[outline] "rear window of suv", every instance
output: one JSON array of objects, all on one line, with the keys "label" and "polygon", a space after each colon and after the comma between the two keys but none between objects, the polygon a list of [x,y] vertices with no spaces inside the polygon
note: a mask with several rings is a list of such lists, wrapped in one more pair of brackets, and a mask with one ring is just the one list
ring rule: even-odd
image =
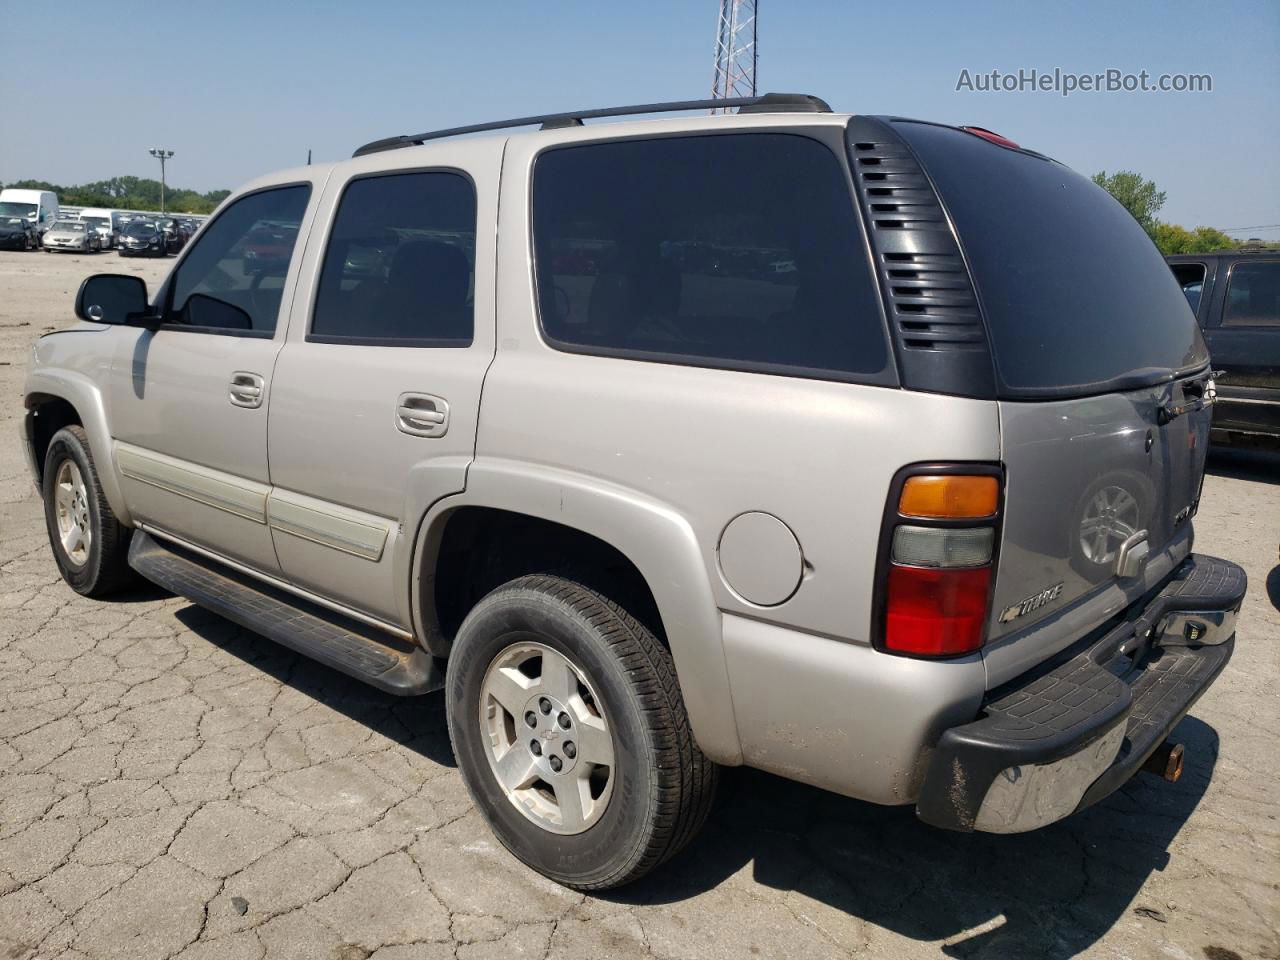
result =
[{"label": "rear window of suv", "polygon": [[824,378],[884,381],[889,362],[882,316],[845,170],[833,150],[807,136],[761,133],[614,141],[551,149],[536,159],[533,186],[533,229],[539,309],[544,332],[552,345],[577,352]]},{"label": "rear window of suv", "polygon": [[1166,379],[1169,371],[1188,371],[1207,364],[1208,354],[1188,302],[1160,253],[1132,216],[1100,187],[1056,162],[995,145],[953,128],[902,120],[894,125],[921,159],[952,218],[980,295],[1003,397],[1086,395]]}]

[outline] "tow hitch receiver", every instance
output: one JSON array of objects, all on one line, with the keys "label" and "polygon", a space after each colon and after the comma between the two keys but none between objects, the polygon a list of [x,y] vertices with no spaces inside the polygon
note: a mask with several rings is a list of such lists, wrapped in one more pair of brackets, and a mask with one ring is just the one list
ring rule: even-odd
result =
[{"label": "tow hitch receiver", "polygon": [[1170,783],[1177,782],[1183,771],[1184,756],[1185,750],[1183,744],[1174,744],[1166,740],[1161,746],[1156,749],[1141,767],[1142,771],[1155,774]]}]

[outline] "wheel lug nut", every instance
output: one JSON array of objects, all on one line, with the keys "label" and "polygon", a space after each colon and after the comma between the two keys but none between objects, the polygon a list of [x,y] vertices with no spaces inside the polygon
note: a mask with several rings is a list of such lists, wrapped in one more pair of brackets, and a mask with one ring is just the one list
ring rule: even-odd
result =
[{"label": "wheel lug nut", "polygon": [[562,768],[563,764],[560,758],[553,754],[549,759],[549,764],[553,772],[559,772]]},{"label": "wheel lug nut", "polygon": [[524,718],[527,725],[532,728],[537,727],[537,715],[532,711],[528,711]]},{"label": "wheel lug nut", "polygon": [[565,712],[561,712],[558,716],[558,722],[560,727],[566,729],[570,728],[571,722],[569,715]]},{"label": "wheel lug nut", "polygon": [[563,745],[562,749],[566,757],[571,760],[576,757],[576,745],[571,741],[566,741]]},{"label": "wheel lug nut", "polygon": [[540,756],[542,752],[542,748],[540,742],[536,739],[531,740],[529,748],[534,756]]},{"label": "wheel lug nut", "polygon": [[539,700],[539,710],[545,715],[549,715],[552,710],[552,703],[546,698],[544,697]]}]

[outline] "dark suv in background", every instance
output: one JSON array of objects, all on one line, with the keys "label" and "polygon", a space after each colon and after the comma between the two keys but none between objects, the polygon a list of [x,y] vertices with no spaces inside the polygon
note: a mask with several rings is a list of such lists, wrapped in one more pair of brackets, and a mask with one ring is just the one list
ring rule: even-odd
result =
[{"label": "dark suv in background", "polygon": [[1225,371],[1216,380],[1218,398],[1213,415],[1213,437],[1221,441],[1236,433],[1280,439],[1280,251],[1222,251],[1217,253],[1177,255],[1167,259],[1202,329],[1215,369]]}]

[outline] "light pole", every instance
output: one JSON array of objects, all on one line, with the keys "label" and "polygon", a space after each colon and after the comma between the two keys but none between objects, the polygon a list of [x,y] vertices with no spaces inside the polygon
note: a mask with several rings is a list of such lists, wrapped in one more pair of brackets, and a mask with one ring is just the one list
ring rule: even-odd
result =
[{"label": "light pole", "polygon": [[149,148],[150,155],[160,160],[161,168],[161,214],[165,213],[165,166],[166,160],[174,156],[174,151],[161,148]]}]

